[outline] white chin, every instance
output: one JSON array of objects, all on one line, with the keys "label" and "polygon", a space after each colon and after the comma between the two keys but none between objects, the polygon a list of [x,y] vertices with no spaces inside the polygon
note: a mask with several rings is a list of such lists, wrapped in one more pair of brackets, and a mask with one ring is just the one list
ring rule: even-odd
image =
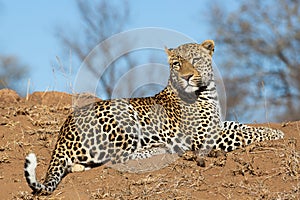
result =
[{"label": "white chin", "polygon": [[198,88],[199,87],[195,87],[189,86],[185,88],[185,92],[190,93],[195,92]]}]

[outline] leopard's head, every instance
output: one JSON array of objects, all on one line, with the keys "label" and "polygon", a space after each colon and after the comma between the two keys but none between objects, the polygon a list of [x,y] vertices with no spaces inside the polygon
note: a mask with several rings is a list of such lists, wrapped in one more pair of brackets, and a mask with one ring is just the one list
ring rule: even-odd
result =
[{"label": "leopard's head", "polygon": [[195,43],[191,43],[180,45],[179,47],[169,50],[173,53],[189,62],[193,66],[195,67],[200,74],[201,78],[201,82],[202,86],[207,86],[213,78],[212,60],[212,56],[214,52],[215,45],[213,40],[206,40],[200,44]]},{"label": "leopard's head", "polygon": [[168,60],[170,68],[170,75],[169,84],[174,88],[180,93],[193,94],[201,87],[201,78],[200,74],[194,66],[187,60],[176,54],[176,53],[169,49],[165,48],[165,50],[168,56]]}]

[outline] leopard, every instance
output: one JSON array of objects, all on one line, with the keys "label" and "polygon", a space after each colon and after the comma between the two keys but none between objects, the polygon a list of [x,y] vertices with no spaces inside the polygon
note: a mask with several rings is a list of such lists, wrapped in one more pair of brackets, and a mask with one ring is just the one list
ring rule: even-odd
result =
[{"label": "leopard", "polygon": [[60,128],[59,133],[46,174],[45,180],[41,184],[36,177],[37,158],[35,154],[31,153],[25,158],[24,171],[26,180],[29,186],[35,194],[51,194],[62,180],[68,173],[84,171],[108,163],[124,163],[130,160],[146,159],[156,155],[167,153],[181,155],[188,150],[204,155],[213,150],[221,150],[227,152],[244,147],[252,143],[267,140],[281,139],[285,136],[282,131],[265,127],[252,127],[232,121],[222,121],[220,115],[220,108],[213,71],[212,61],[215,45],[213,40],[206,40],[201,43],[187,43],[175,48],[164,48],[168,58],[169,70],[169,77],[166,87],[154,96],[137,98],[122,98],[97,101],[82,107],[74,109]]},{"label": "leopard", "polygon": [[[175,49],[171,49],[174,53],[189,61],[194,67],[202,73],[202,80],[207,88],[200,93],[202,94],[198,96],[199,99],[210,103],[213,109],[207,111],[214,113],[213,119],[217,121],[218,123],[211,124],[211,128],[219,130],[219,136],[214,147],[214,150],[219,150],[229,152],[234,150],[256,142],[261,142],[267,140],[275,140],[283,138],[284,134],[281,130],[273,129],[269,127],[255,127],[240,123],[236,121],[221,121],[221,112],[220,103],[218,97],[218,93],[211,60],[207,61],[201,52],[201,45],[194,43],[190,43],[179,46]],[[207,48],[211,50],[207,52],[211,57],[213,54],[215,45],[213,40],[207,40],[207,45],[211,47]]]}]

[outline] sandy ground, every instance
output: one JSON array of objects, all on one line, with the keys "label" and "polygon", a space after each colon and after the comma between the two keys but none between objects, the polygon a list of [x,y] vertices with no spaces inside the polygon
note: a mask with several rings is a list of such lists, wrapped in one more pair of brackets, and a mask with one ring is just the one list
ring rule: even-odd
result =
[{"label": "sandy ground", "polygon": [[[191,157],[157,157],[144,163],[130,163],[136,170],[151,169],[143,173],[133,173],[125,172],[123,167],[118,166],[121,170],[116,170],[116,167],[101,166],[88,171],[69,174],[64,178],[52,195],[48,196],[33,196],[25,180],[23,169],[25,156],[30,152],[36,152],[38,160],[37,174],[38,180],[43,180],[58,133],[60,127],[71,110],[72,97],[68,94],[56,92],[37,92],[30,95],[28,99],[19,97],[13,90],[0,90],[0,195],[0,199],[115,199],[248,199],[300,199],[300,121],[277,124],[264,124],[262,125],[281,129],[286,135],[284,139],[276,141],[270,141],[251,145],[245,149],[241,149],[216,157],[204,157],[205,166],[201,166]],[[168,164],[164,163],[165,160],[169,160]],[[158,167],[158,162],[162,162]]]}]

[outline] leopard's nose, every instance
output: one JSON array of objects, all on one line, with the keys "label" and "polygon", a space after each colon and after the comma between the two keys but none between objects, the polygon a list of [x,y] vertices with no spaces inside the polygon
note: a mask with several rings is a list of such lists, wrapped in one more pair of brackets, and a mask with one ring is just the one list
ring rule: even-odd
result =
[{"label": "leopard's nose", "polygon": [[185,79],[187,81],[194,75],[190,74],[188,75],[186,75],[181,78]]}]

